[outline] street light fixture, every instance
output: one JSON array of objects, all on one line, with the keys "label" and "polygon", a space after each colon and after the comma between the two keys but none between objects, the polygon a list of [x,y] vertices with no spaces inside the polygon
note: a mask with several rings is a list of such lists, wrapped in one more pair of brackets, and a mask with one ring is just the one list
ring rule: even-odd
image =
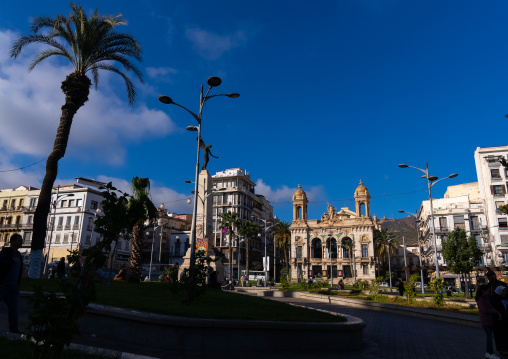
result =
[{"label": "street light fixture", "polygon": [[267,227],[267,220],[259,217],[251,216],[252,219],[256,219],[261,221],[263,222],[265,226],[264,233],[264,242],[265,252],[264,259],[265,257],[264,263],[265,281],[264,285],[266,288],[267,284],[268,277],[267,270],[268,265],[267,248],[267,237],[266,239],[267,230],[275,226],[277,224],[273,224]]},{"label": "street light fixture", "polygon": [[[189,126],[187,129],[191,131],[198,131],[197,144],[197,154],[195,176],[195,191],[198,192],[198,180],[199,172],[200,152],[202,112],[205,102],[213,97],[224,96],[231,98],[237,98],[241,95],[237,93],[209,95],[211,89],[220,85],[222,81],[219,77],[213,76],[207,79],[207,84],[210,86],[205,95],[203,95],[203,85],[201,85],[200,96],[200,105],[198,114],[195,113],[183,106],[174,102],[169,96],[159,96],[158,98],[161,103],[175,105],[185,110],[189,113],[196,119],[198,126]],[[191,231],[190,269],[194,268],[195,264],[196,229],[197,199],[195,195],[194,202],[193,215]]]},{"label": "street light fixture", "polygon": [[419,262],[421,274],[421,278],[420,280],[421,284],[421,288],[422,294],[425,294],[424,285],[424,278],[422,265],[421,252],[420,237],[419,239],[418,223],[420,222],[417,218],[417,212],[416,210],[415,214],[401,210],[397,211],[400,213],[405,213],[415,218],[415,225],[417,237],[419,254]]},{"label": "street light fixture", "polygon": [[403,168],[411,168],[416,169],[424,173],[424,175],[420,177],[427,179],[428,183],[428,190],[430,206],[430,211],[432,227],[433,240],[435,256],[436,278],[440,278],[439,266],[438,262],[437,249],[437,241],[435,233],[435,228],[432,199],[431,190],[434,185],[440,181],[450,178],[454,178],[458,176],[457,172],[445,177],[440,179],[436,176],[430,176],[429,174],[428,163],[426,163],[426,170],[404,164],[399,164],[398,167]]}]

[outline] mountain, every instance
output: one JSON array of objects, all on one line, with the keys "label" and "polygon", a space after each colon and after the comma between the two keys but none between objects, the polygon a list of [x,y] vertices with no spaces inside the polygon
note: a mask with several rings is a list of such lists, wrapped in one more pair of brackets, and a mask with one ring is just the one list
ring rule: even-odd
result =
[{"label": "mountain", "polygon": [[408,216],[404,218],[394,219],[388,219],[384,218],[377,221],[381,224],[381,229],[386,229],[390,232],[393,232],[398,238],[401,245],[403,236],[406,244],[416,246],[418,242],[417,241],[417,236],[415,220],[413,216]]}]

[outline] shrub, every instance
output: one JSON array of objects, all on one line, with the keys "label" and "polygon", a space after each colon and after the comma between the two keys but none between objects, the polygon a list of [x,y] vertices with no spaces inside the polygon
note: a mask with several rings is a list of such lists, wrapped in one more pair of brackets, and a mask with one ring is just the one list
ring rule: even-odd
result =
[{"label": "shrub", "polygon": [[290,288],[289,272],[287,268],[283,268],[280,273],[280,281],[282,289],[285,291],[289,290]]},{"label": "shrub", "polygon": [[420,280],[420,276],[418,274],[414,274],[412,275],[411,275],[407,284],[406,293],[408,302],[413,301],[413,300],[416,296],[416,292],[415,283]]},{"label": "shrub", "polygon": [[444,286],[443,279],[441,278],[435,278],[429,283],[432,290],[435,292],[433,300],[436,305],[441,307],[444,303],[443,292]]}]

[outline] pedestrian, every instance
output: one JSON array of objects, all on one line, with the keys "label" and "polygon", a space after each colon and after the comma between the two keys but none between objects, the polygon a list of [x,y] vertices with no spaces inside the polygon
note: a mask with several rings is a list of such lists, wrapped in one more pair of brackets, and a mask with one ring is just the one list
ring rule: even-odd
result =
[{"label": "pedestrian", "polygon": [[65,277],[65,270],[66,268],[65,263],[65,259],[66,258],[62,257],[61,258],[57,265],[57,277],[60,279],[64,279]]},{"label": "pedestrian", "polygon": [[[496,347],[500,354],[504,355],[508,355],[508,317],[506,317],[495,321],[493,327],[493,333]],[[496,294],[496,290],[499,286],[506,287],[507,284],[497,279],[496,273],[491,270],[486,272],[487,281],[488,279],[487,289],[489,293],[491,303],[494,308],[501,312],[502,304],[500,296]]]},{"label": "pedestrian", "polygon": [[480,325],[483,327],[487,336],[486,348],[486,352],[485,357],[492,359],[499,359],[500,357],[495,354],[493,348],[493,327],[496,320],[501,318],[501,314],[492,306],[488,285],[481,285],[477,290],[475,298],[478,308]]},{"label": "pedestrian", "polygon": [[397,285],[397,287],[399,291],[399,295],[402,296],[404,295],[404,284],[402,280],[400,280]]},{"label": "pedestrian", "polygon": [[247,279],[246,275],[243,275],[242,278],[242,286],[245,287],[247,286]]},{"label": "pedestrian", "polygon": [[9,332],[15,333],[19,333],[18,318],[19,285],[23,269],[23,263],[22,256],[19,252],[23,242],[21,235],[17,234],[13,234],[10,238],[10,247],[4,247],[0,253],[0,301],[4,301],[8,309],[8,314]]}]

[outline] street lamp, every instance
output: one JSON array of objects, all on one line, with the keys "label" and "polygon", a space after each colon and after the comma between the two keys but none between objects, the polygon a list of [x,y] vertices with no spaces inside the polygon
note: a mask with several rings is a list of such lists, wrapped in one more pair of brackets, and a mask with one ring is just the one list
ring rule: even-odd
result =
[{"label": "street lamp", "polygon": [[265,280],[265,288],[267,285],[267,279],[268,281],[267,272],[268,263],[267,250],[267,237],[266,239],[267,230],[271,228],[277,224],[273,224],[267,227],[267,220],[253,216],[251,216],[252,219],[256,219],[261,221],[263,222],[265,226],[264,233],[264,241],[265,253],[264,258],[265,258],[264,262]]},{"label": "street lamp", "polygon": [[[219,77],[214,76],[207,78],[207,83],[209,88],[203,97],[203,86],[201,84],[199,114],[194,113],[185,107],[175,102],[169,97],[164,95],[158,97],[159,101],[165,104],[172,104],[182,108],[191,114],[196,120],[199,126],[188,126],[186,130],[198,132],[197,143],[197,155],[195,175],[195,192],[198,193],[198,184],[199,168],[200,156],[202,112],[205,102],[211,98],[219,96],[225,96],[231,98],[238,98],[240,95],[236,93],[208,95],[211,89],[220,85],[222,81]],[[194,268],[195,264],[196,229],[197,198],[195,196],[194,201],[193,216],[191,228],[191,241],[190,264],[190,269]]]},{"label": "street lamp", "polygon": [[43,277],[46,277],[47,273],[48,266],[48,262],[51,249],[52,237],[53,229],[55,225],[56,211],[56,207],[58,202],[62,199],[66,197],[72,197],[75,195],[73,194],[67,194],[59,195],[59,188],[60,186],[57,187],[56,197],[54,201],[50,202],[50,206],[51,204],[53,208],[53,225],[51,226],[51,230],[49,238],[48,250],[44,264],[43,275]]},{"label": "street lamp", "polygon": [[418,245],[419,253],[419,262],[421,274],[421,281],[420,279],[421,285],[421,290],[423,295],[425,293],[424,286],[424,282],[423,284],[424,279],[423,272],[421,254],[421,248],[419,234],[418,227],[418,223],[420,222],[417,218],[417,212],[416,210],[415,214],[401,210],[397,211],[400,213],[405,213],[415,218],[415,225],[417,236]]},{"label": "street lamp", "polygon": [[387,244],[384,245],[387,247],[387,251],[389,264],[389,276],[390,288],[390,292],[392,292],[392,282],[391,267],[390,256],[390,252],[389,243],[395,239],[396,238],[392,238],[387,240]]},{"label": "street lamp", "polygon": [[431,190],[434,185],[440,181],[450,178],[454,178],[458,176],[458,174],[454,173],[446,177],[440,179],[436,176],[430,176],[429,174],[428,163],[426,163],[426,170],[404,164],[397,165],[401,168],[411,168],[416,169],[424,173],[423,178],[427,179],[428,183],[428,188],[430,207],[430,212],[432,225],[432,229],[434,249],[435,254],[436,278],[439,278],[440,276],[437,252],[437,242],[435,233],[435,229],[433,209]]},{"label": "street lamp", "polygon": [[[154,223],[153,238],[152,242],[151,251],[150,263],[149,272],[149,281],[151,281],[151,276],[153,257],[154,245],[155,239],[155,235],[157,228],[161,228],[163,226],[155,226],[155,221]],[[149,232],[145,233],[148,235],[149,235]]]}]

